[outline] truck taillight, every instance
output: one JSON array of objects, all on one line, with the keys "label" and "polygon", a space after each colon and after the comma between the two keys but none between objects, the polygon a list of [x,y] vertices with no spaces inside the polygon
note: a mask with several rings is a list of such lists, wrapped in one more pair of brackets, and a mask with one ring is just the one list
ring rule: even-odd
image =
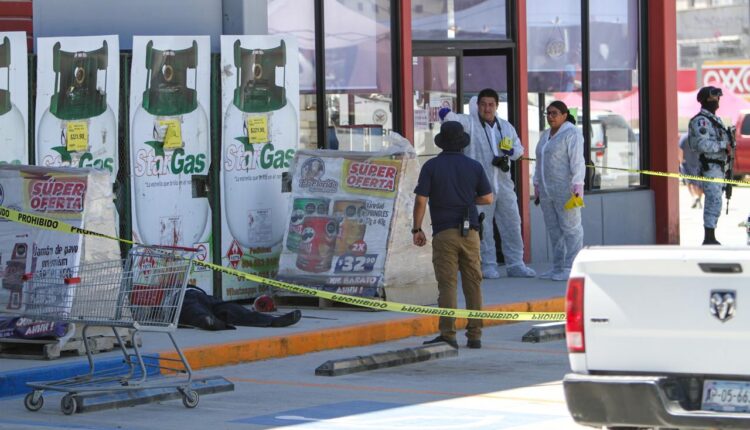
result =
[{"label": "truck taillight", "polygon": [[566,298],[566,336],[568,351],[572,353],[576,353],[585,352],[584,321],[584,278],[569,278]]}]

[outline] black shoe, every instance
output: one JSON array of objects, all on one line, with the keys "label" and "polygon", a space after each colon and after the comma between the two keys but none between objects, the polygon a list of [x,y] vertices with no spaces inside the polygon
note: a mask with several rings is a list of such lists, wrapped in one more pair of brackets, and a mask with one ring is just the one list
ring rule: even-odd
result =
[{"label": "black shoe", "polygon": [[301,318],[301,311],[297,310],[293,311],[285,314],[274,318],[271,322],[271,327],[286,327],[294,324],[298,322]]},{"label": "black shoe", "polygon": [[458,349],[458,345],[456,340],[453,340],[445,338],[441,335],[431,340],[425,341],[424,340],[423,345],[429,345],[439,343],[446,343],[452,347],[456,349]]},{"label": "black shoe", "polygon": [[480,349],[482,346],[481,340],[477,339],[475,340],[470,339],[468,340],[467,341],[467,347],[471,349]]},{"label": "black shoe", "polygon": [[710,228],[704,227],[704,238],[703,245],[722,245],[716,240],[715,235],[715,230],[714,228]]}]

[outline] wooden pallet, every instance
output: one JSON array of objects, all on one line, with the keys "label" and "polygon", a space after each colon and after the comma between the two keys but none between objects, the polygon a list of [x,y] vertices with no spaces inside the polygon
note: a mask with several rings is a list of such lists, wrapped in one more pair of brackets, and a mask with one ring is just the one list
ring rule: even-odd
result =
[{"label": "wooden pallet", "polygon": [[[49,340],[6,338],[0,339],[0,357],[5,358],[50,360],[59,358],[62,355],[76,355],[80,356],[86,354],[84,342],[82,337],[74,337],[62,344],[56,340]],[[90,335],[87,340],[89,348],[94,354],[113,350],[118,346],[116,337],[112,336],[98,335]],[[129,334],[121,335],[127,347],[131,347],[133,340]],[[139,347],[142,342],[138,339]]]}]

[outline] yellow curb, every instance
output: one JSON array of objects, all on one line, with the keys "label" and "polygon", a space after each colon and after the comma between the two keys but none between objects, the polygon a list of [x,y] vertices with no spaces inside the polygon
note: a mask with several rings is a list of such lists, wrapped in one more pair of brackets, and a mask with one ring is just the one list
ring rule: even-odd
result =
[{"label": "yellow curb", "polygon": [[[352,325],[344,327],[296,333],[287,335],[185,348],[183,351],[192,369],[196,370],[310,353],[327,350],[363,346],[417,336],[424,336],[438,332],[438,317],[428,316],[420,316],[411,318],[405,318]],[[509,312],[564,312],[565,300],[562,296],[533,301],[487,306],[483,310]],[[161,367],[175,366],[169,360],[180,359],[175,351],[159,353]],[[514,321],[487,320],[484,327],[514,323]],[[465,328],[466,319],[459,318],[456,325],[458,329]]]}]

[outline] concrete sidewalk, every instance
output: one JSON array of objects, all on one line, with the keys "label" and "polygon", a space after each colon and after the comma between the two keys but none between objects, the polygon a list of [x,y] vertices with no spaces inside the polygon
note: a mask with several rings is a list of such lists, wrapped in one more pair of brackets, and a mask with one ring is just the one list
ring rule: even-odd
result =
[{"label": "concrete sidewalk", "polygon": [[[284,328],[265,328],[239,327],[235,330],[213,332],[195,329],[177,329],[174,337],[195,370],[333,349],[368,345],[421,335],[427,339],[438,332],[436,317],[378,311],[356,308],[302,308],[303,318],[297,325]],[[564,311],[564,296],[566,283],[536,279],[510,279],[504,277],[496,280],[485,280],[483,284],[484,309],[490,310],[554,312]],[[61,357],[53,361],[0,358],[0,397],[29,392],[24,383],[31,381],[60,379],[88,372],[87,357]],[[156,355],[160,359],[177,357],[168,338],[164,333],[142,333],[142,352]],[[94,355],[97,369],[121,366],[122,355],[119,350]],[[504,324],[500,321],[486,321],[486,325]],[[546,270],[546,264],[534,267],[537,271]],[[460,332],[458,339],[461,346],[466,342]],[[464,307],[463,298],[459,292],[459,307]],[[419,345],[423,339],[415,339],[415,345]],[[460,328],[466,321],[459,320]],[[281,312],[291,309],[282,307]]]}]

